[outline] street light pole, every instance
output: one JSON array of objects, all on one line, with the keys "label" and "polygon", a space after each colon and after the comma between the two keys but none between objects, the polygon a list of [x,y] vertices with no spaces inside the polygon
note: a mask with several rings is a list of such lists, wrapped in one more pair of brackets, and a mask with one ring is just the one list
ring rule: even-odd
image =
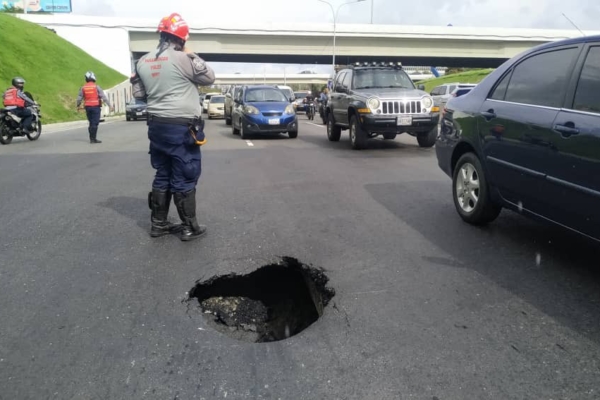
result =
[{"label": "street light pole", "polygon": [[329,2],[325,0],[317,0],[328,5],[331,9],[333,16],[333,23],[334,27],[333,34],[333,57],[332,62],[333,74],[333,78],[335,78],[335,74],[336,42],[336,33],[337,27],[336,23],[338,14],[341,8],[345,5],[366,1],[367,0],[356,0],[342,3],[335,11],[333,5]]},{"label": "street light pole", "polygon": [[373,24],[373,16],[374,4],[374,0],[371,0],[371,24]]}]

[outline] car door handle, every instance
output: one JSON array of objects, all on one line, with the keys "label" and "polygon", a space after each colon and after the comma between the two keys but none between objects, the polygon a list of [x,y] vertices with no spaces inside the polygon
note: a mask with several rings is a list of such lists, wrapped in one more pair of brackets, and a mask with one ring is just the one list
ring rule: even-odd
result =
[{"label": "car door handle", "polygon": [[495,118],[496,118],[496,114],[493,109],[490,109],[490,110],[482,112],[481,113],[482,116],[488,120]]},{"label": "car door handle", "polygon": [[561,133],[563,137],[569,137],[569,136],[578,134],[580,132],[577,128],[565,125],[555,124],[553,129]]}]

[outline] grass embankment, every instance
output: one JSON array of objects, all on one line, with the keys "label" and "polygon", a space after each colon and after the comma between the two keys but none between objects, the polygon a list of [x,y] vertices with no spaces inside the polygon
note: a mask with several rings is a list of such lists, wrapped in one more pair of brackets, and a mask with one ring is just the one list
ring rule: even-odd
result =
[{"label": "grass embankment", "polygon": [[420,81],[419,83],[425,85],[425,92],[431,92],[432,89],[438,86],[443,84],[456,82],[465,83],[478,83],[490,74],[494,69],[482,69],[480,70],[476,70],[447,75],[436,78]]},{"label": "grass embankment", "polygon": [[96,74],[100,87],[107,89],[125,81],[127,77],[107,66],[77,47],[46,28],[17,18],[7,14],[0,13],[0,44],[1,48],[0,63],[0,88],[2,92],[11,86],[11,79],[16,76],[22,76],[26,81],[25,90],[31,93],[42,106],[43,122],[48,123],[85,119],[85,114],[76,112],[76,100],[79,89],[85,82],[84,77],[86,71],[91,70]]}]

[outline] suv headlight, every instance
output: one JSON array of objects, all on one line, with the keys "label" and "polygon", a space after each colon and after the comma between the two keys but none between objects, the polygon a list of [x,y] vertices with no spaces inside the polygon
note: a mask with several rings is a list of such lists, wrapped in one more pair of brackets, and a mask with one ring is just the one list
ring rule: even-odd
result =
[{"label": "suv headlight", "polygon": [[368,107],[372,110],[375,110],[379,108],[381,104],[378,98],[369,98],[366,103]]},{"label": "suv headlight", "polygon": [[434,102],[433,103],[433,99],[430,97],[423,97],[422,99],[422,103],[423,107],[428,109],[432,107]]},{"label": "suv headlight", "polygon": [[248,115],[256,115],[260,114],[260,111],[255,107],[250,105],[246,105],[243,109],[243,112]]},{"label": "suv headlight", "polygon": [[295,113],[295,109],[294,109],[293,105],[289,104],[291,105],[289,105],[285,108],[285,112],[283,113],[288,114],[293,114]]}]

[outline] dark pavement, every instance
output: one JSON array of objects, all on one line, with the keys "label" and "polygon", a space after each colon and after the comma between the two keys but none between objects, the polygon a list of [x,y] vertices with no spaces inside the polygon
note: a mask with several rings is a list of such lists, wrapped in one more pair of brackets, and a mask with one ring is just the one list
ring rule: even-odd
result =
[{"label": "dark pavement", "polygon": [[[85,129],[43,135],[38,142],[16,139],[0,151],[0,399],[339,399],[376,400],[392,399],[453,400],[478,399],[600,399],[600,248],[572,235],[507,212],[486,229],[463,224],[451,204],[450,180],[438,169],[433,149],[420,149],[412,136],[393,141],[373,140],[368,151],[351,151],[346,132],[340,143],[328,143],[324,127],[308,124],[303,114],[299,138],[256,138],[248,145],[220,120],[207,122],[208,144],[203,147],[203,169],[198,198],[198,214],[210,232],[200,241],[184,243],[172,236],[150,239],[147,197],[152,177],[144,122],[101,124],[98,136],[104,143],[90,146]],[[197,280],[232,272],[247,273],[287,255],[325,269],[337,294],[321,319],[298,335],[284,341],[256,344],[236,341],[211,329],[196,306],[182,302]]]}]

